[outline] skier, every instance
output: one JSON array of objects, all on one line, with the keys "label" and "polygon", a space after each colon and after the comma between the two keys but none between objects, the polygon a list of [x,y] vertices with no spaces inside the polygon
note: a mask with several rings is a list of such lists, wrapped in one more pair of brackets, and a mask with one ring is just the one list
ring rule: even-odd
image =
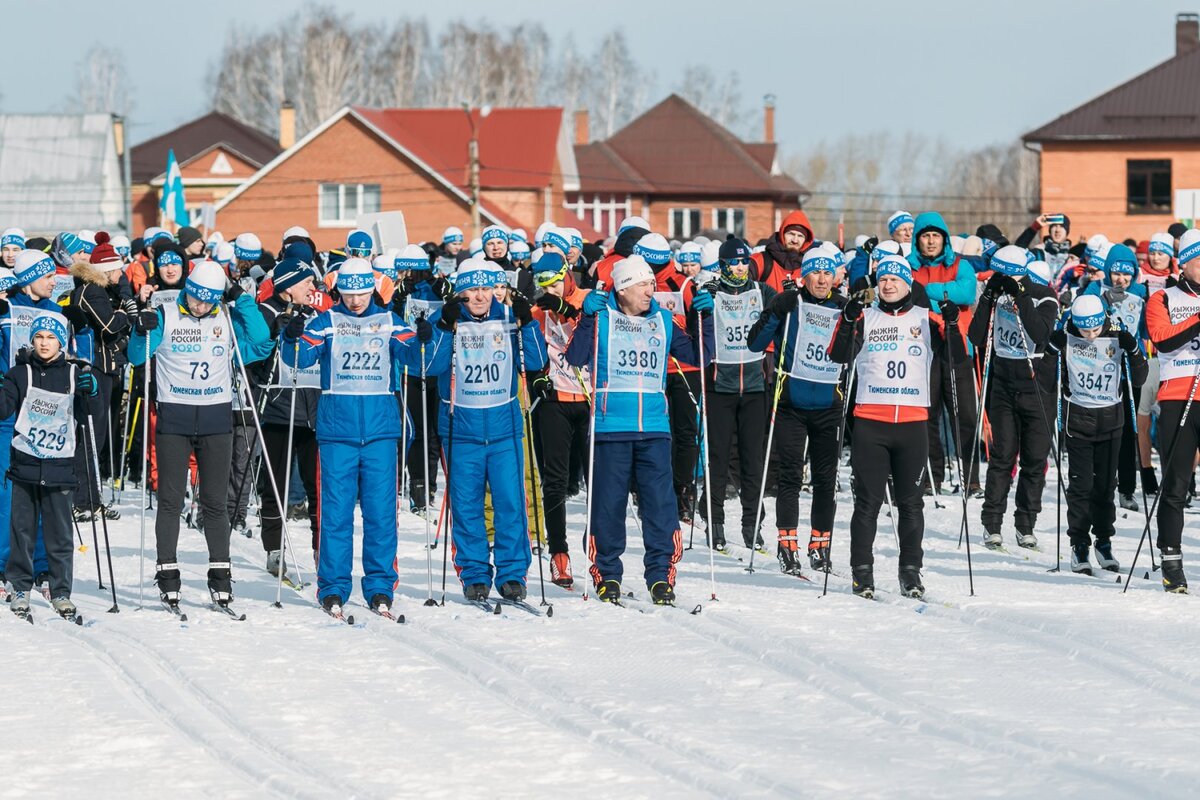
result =
[{"label": "skier", "polygon": [[644,561],[646,584],[655,603],[674,604],[675,565],[683,553],[676,503],[672,495],[671,430],[667,417],[666,370],[668,357],[690,365],[701,366],[696,339],[703,331],[706,360],[714,350],[710,312],[714,303],[710,292],[697,292],[686,318],[687,329],[654,299],[656,281],[654,272],[642,256],[635,254],[616,264],[612,271],[612,291],[593,291],[584,299],[583,313],[567,351],[567,363],[581,368],[593,364],[595,435],[592,469],[592,513],[588,523],[592,564],[589,571],[599,599],[620,602],[627,504],[632,481],[636,488],[646,550]]},{"label": "skier", "polygon": [[915,220],[912,214],[904,210],[898,210],[887,219],[888,237],[901,245],[908,245],[908,248],[901,248],[899,252],[906,257],[913,241]]},{"label": "skier", "polygon": [[1051,335],[1047,350],[1058,366],[1063,391],[1063,428],[1069,464],[1069,481],[1065,489],[1072,572],[1092,574],[1088,549],[1093,535],[1097,564],[1104,570],[1116,572],[1121,567],[1113,555],[1111,542],[1116,514],[1113,495],[1117,480],[1117,461],[1130,404],[1126,391],[1126,378],[1135,388],[1141,385],[1147,375],[1147,364],[1137,337],[1109,319],[1109,311],[1097,294],[1083,294],[1074,301],[1065,326]]},{"label": "skier", "polygon": [[[228,288],[225,273],[215,262],[197,261],[176,301],[139,313],[128,349],[129,362],[135,366],[145,363],[147,352],[155,359],[157,415],[155,437],[158,459],[158,510],[155,520],[157,565],[155,577],[163,603],[178,607],[182,578],[177,562],[178,533],[190,458],[194,454],[199,475],[199,502],[205,518],[204,533],[209,554],[208,587],[214,603],[227,610],[233,597],[229,549],[229,524],[226,503],[232,457],[233,343],[229,324],[234,324],[244,363],[255,360],[252,348],[264,346],[269,333],[253,298],[235,284]],[[221,302],[233,307],[228,315]]]},{"label": "skier", "polygon": [[[370,607],[376,612],[389,614],[398,578],[395,561],[397,540],[396,517],[398,439],[402,430],[401,415],[408,413],[397,400],[403,367],[420,369],[416,335],[394,312],[373,303],[374,273],[365,258],[351,257],[339,264],[336,287],[341,302],[309,319],[297,312],[288,322],[279,341],[282,363],[301,370],[320,364],[322,395],[316,409],[316,434],[321,474],[317,595],[325,611],[337,617],[352,593],[354,505],[361,504],[363,527],[361,590]],[[427,326],[420,321],[417,332],[428,338]],[[404,422],[403,430],[412,431],[411,421]]]},{"label": "skier", "polygon": [[790,212],[782,221],[777,231],[767,242],[763,250],[754,254],[750,274],[753,280],[768,285],[777,292],[782,291],[782,281],[786,278],[791,278],[801,270],[803,254],[813,245],[813,234],[811,224],[803,211],[798,210]]},{"label": "skier", "polygon": [[71,516],[71,494],[78,480],[75,472],[76,420],[89,414],[86,399],[97,394],[97,381],[91,373],[66,358],[67,328],[59,316],[43,315],[32,321],[30,350],[6,374],[0,394],[0,419],[16,415],[9,473],[12,490],[8,575],[15,589],[10,609],[19,616],[29,616],[29,596],[34,584],[34,551],[39,532],[43,535],[48,562],[49,594],[54,612],[73,620],[77,610],[71,599],[73,572],[73,542]]},{"label": "skier", "polygon": [[[992,432],[982,516],[986,547],[1002,547],[1001,530],[1018,455],[1020,463],[1014,517],[1018,545],[1029,549],[1038,546],[1034,528],[1041,505],[1047,460],[1053,441],[1049,421],[1055,418],[1053,372],[1039,368],[1046,343],[1058,320],[1058,301],[1052,291],[1027,277],[1029,252],[1013,244],[998,249],[990,261],[991,272],[968,330],[970,341],[978,351],[985,351],[990,322],[992,329],[991,364],[983,366],[988,375],[986,406]],[[971,438],[961,438],[966,453],[971,453]]]},{"label": "skier", "polygon": [[1187,583],[1182,563],[1181,542],[1183,515],[1200,435],[1200,410],[1192,407],[1200,379],[1200,358],[1194,354],[1200,349],[1200,229],[1183,233],[1179,240],[1178,261],[1181,273],[1177,283],[1153,294],[1146,305],[1146,325],[1150,340],[1158,351],[1160,383],[1157,398],[1160,409],[1158,421],[1158,449],[1162,456],[1163,473],[1157,516],[1158,530],[1157,545],[1161,554],[1162,582],[1166,592],[1187,593]]},{"label": "skier", "polygon": [[780,458],[776,508],[778,535],[777,555],[783,572],[799,575],[801,571],[799,555],[799,499],[806,447],[811,468],[812,497],[808,559],[813,569],[821,570],[829,567],[829,548],[836,509],[835,492],[841,443],[839,439],[845,389],[840,383],[843,367],[828,358],[829,342],[847,299],[832,291],[836,267],[831,257],[810,251],[802,260],[800,288],[794,288],[788,282],[784,291],[776,295],[748,335],[749,349],[762,352],[772,343],[780,363],[780,380],[784,380],[776,420],[776,451]]},{"label": "skier", "polygon": [[1029,248],[1040,231],[1046,231],[1041,244],[1046,261],[1055,273],[1064,266],[1072,244],[1069,238],[1070,230],[1070,218],[1065,214],[1057,214],[1053,215],[1041,214],[1016,239],[1014,244],[1020,247]]},{"label": "skier", "polygon": [[586,451],[589,420],[589,396],[587,392],[590,364],[577,371],[566,362],[565,355],[579,318],[580,307],[588,292],[577,287],[568,265],[558,254],[547,254],[539,260],[534,279],[543,291],[532,312],[542,329],[548,356],[547,368],[531,381],[531,397],[540,400],[534,417],[541,446],[539,451],[548,546],[551,557],[551,582],[569,589],[573,584],[566,530],[566,505],[574,475],[571,466],[581,460]]},{"label": "skier", "polygon": [[[1152,415],[1156,413],[1156,398],[1160,385],[1158,352],[1153,348],[1147,348],[1148,372],[1146,380],[1140,389],[1140,397],[1137,408],[1137,426],[1138,445],[1141,457],[1141,483],[1146,495],[1156,495],[1159,490],[1158,476],[1152,461]],[[1148,249],[1147,261],[1138,278],[1146,286],[1147,300],[1156,292],[1166,288],[1167,282],[1175,283],[1177,279],[1174,263],[1175,249],[1175,239],[1169,233],[1162,232],[1152,235]],[[1143,311],[1143,325],[1145,325],[1145,315]]]},{"label": "skier", "polygon": [[[763,452],[766,430],[766,386],[762,350],[750,346],[749,331],[777,294],[771,287],[749,278],[752,251],[744,241],[734,238],[720,244],[720,278],[713,284],[715,349],[711,374],[703,400],[709,428],[705,469],[709,477],[708,488],[711,492],[712,519],[708,520],[712,547],[720,551],[726,550],[724,504],[734,433],[737,439],[742,540],[747,548],[754,548],[758,540],[758,499],[763,466]],[[699,506],[702,513],[706,513],[709,498],[704,498]],[[794,558],[796,546],[792,535],[791,552]]]},{"label": "skier", "polygon": [[26,246],[26,239],[25,232],[19,228],[7,228],[0,236],[0,263],[6,268],[10,270],[14,268],[17,256]]},{"label": "skier", "polygon": [[876,266],[878,304],[865,310],[861,299],[851,299],[842,310],[828,353],[836,363],[853,363],[858,376],[852,456],[855,486],[855,505],[850,524],[853,594],[871,599],[874,595],[873,548],[878,520],[890,477],[900,545],[898,578],[902,594],[921,599],[925,590],[920,578],[923,559],[924,514],[921,484],[927,457],[931,363],[945,351],[953,367],[967,358],[957,326],[959,310],[954,299],[941,300],[941,318],[917,302],[909,263],[900,257],[886,256]]},{"label": "skier", "polygon": [[[517,395],[518,371],[536,372],[546,368],[546,346],[527,299],[513,293],[511,310],[495,298],[495,289],[508,283],[500,266],[483,259],[468,259],[460,265],[453,284],[457,293],[434,315],[433,345],[427,357],[427,374],[438,376],[442,403],[438,426],[445,453],[454,545],[454,561],[468,601],[486,602],[493,582],[504,600],[523,601],[526,596],[526,573],[531,562],[525,492],[524,421]],[[490,563],[484,517],[485,494],[489,489],[494,516],[494,565]]]}]

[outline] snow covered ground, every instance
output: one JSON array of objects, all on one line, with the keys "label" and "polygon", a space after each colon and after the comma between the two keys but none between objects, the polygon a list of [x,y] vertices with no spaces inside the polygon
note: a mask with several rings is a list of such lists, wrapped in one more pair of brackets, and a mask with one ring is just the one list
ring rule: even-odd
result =
[{"label": "snow covered ground", "polygon": [[[408,623],[391,625],[354,602],[361,629],[327,619],[310,597],[284,588],[284,609],[271,608],[275,589],[258,542],[234,536],[234,574],[243,623],[203,610],[206,559],[201,536],[185,529],[180,541],[187,628],[159,608],[149,584],[144,611],[137,606],[138,518],[136,495],[127,493],[122,520],[110,526],[121,613],[109,615],[110,595],[97,590],[93,553],[77,553],[75,598],[92,625],[81,629],[57,620],[38,598],[33,627],[6,613],[0,619],[7,674],[0,751],[3,797],[261,797],[548,796],[569,792],[612,797],[779,796],[795,797],[1188,796],[1200,792],[1200,624],[1195,598],[1164,595],[1145,551],[1127,595],[1109,574],[1094,578],[1046,573],[1054,563],[1054,494],[1049,490],[1039,530],[1042,552],[1012,555],[973,548],[976,596],[969,596],[965,552],[956,548],[961,505],[949,496],[940,511],[927,501],[926,605],[881,593],[881,603],[853,598],[845,580],[834,577],[824,598],[819,584],[782,576],[770,557],[751,575],[734,556],[716,556],[716,602],[710,601],[709,562],[701,531],[679,567],[680,609],[611,608],[547,584],[555,616],[540,619],[515,609],[493,618],[463,603],[453,579],[444,608],[427,608],[422,520],[402,514],[400,610]],[[882,517],[877,546],[876,585],[895,592],[896,551],[889,522]],[[1142,526],[1140,513],[1118,518],[1117,557],[1129,564]],[[845,575],[849,498],[843,495],[833,543],[835,569]],[[626,587],[641,596],[639,536],[631,518]],[[1189,514],[1184,553],[1198,554],[1197,518]],[[575,531],[583,517],[582,496],[571,504]],[[972,502],[971,520],[978,537],[979,502]],[[530,582],[531,600],[538,602],[536,564]]]}]

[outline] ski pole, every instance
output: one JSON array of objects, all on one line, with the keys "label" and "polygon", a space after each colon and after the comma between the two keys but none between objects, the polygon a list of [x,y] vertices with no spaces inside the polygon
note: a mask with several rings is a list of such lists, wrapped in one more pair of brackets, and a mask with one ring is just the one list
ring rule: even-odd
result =
[{"label": "ski pole", "polygon": [[[1061,546],[1062,530],[1061,526],[1063,494],[1064,490],[1063,483],[1064,477],[1060,472],[1057,476],[1056,501],[1056,566],[1047,572],[1059,572],[1061,568]],[[1062,355],[1056,357],[1056,422],[1055,427],[1057,431],[1063,431],[1062,412]],[[1057,445],[1058,457],[1060,464],[1062,457],[1062,440],[1061,436]]]},{"label": "ski pole", "polygon": [[[298,338],[294,344],[292,369],[290,370],[291,384],[291,392],[285,464],[285,478],[282,496],[285,500],[290,497],[290,484],[292,472],[292,462],[297,386],[296,370],[298,369],[300,340]],[[274,604],[276,608],[282,608],[281,598],[282,594],[283,577],[286,567],[286,540],[281,540],[281,550],[277,573],[277,586],[276,599]],[[254,404],[254,400],[248,384],[246,390],[250,406]],[[285,508],[280,505],[279,510],[281,520],[287,516]],[[263,441],[264,459],[270,460]],[[251,465],[247,463],[247,473]]]},{"label": "ski pole", "polygon": [[[446,528],[447,540],[443,550],[443,556],[440,606],[445,606],[448,559],[448,552],[452,545],[453,505],[450,497],[452,482],[452,466],[455,414],[455,393],[457,385],[456,373],[457,361],[457,322],[451,334],[450,385],[449,387],[448,432],[449,443],[445,446],[446,456],[446,486],[444,494],[446,509]],[[428,503],[428,483],[426,489],[426,499]]]},{"label": "ski pole", "polygon": [[[963,507],[962,527],[960,531],[960,542],[965,532],[970,595],[974,597],[973,570],[968,522],[968,496],[966,486],[967,467],[960,464],[960,485]],[[951,351],[951,335],[945,335],[947,366],[950,372],[951,399],[955,422],[951,427],[952,434],[956,434],[952,440],[960,460],[963,455],[963,449],[958,439],[957,422],[959,414],[957,382],[953,373],[954,366]],[[992,336],[992,327],[995,315],[994,305],[989,320],[986,352],[990,356]],[[985,387],[990,360],[985,360]],[[982,406],[985,393],[980,393],[980,406]],[[978,442],[978,432],[972,448],[974,454],[974,444]],[[948,300],[948,293],[944,293],[944,300]],[[982,407],[978,418],[982,421]],[[943,329],[949,334],[949,326]],[[957,325],[954,332],[957,334]]]},{"label": "ski pole", "polygon": [[[598,360],[600,319],[598,313],[593,319],[594,324],[593,337],[593,358],[591,376],[592,385],[589,427],[589,440],[586,509],[586,517],[584,533],[584,552],[594,568],[595,561],[594,534],[592,514],[593,510],[593,503],[596,421],[598,406]],[[583,585],[583,601],[589,599],[589,580],[584,580]],[[598,280],[594,291],[603,292],[604,280]],[[591,578],[590,573],[587,578]]]},{"label": "ski pole", "polygon": [[[517,386],[517,402],[522,413],[531,472],[530,479],[534,517],[535,534],[538,548],[537,558],[541,599],[540,605],[552,608],[545,598],[544,571],[541,555],[543,550],[541,521],[538,492],[539,478],[533,444],[533,432],[530,408],[522,400],[521,385]],[[526,366],[524,353],[522,327],[520,321],[516,319],[516,335],[521,383],[526,382]],[[524,467],[526,446],[519,447],[522,464]],[[522,491],[525,483],[522,479]]]},{"label": "ski pole", "polygon": [[[87,474],[89,502],[92,489],[97,490],[98,509],[91,514],[94,539],[96,534],[95,518],[98,513],[102,520],[113,604],[107,613],[119,613],[119,606],[117,600],[107,525],[106,509],[100,497],[102,493],[99,477],[99,463],[92,417],[90,409],[84,417],[84,425],[90,447],[90,455],[87,451],[87,443],[85,443],[85,470]],[[90,367],[86,364],[82,364],[80,370],[81,374],[90,374]],[[93,374],[92,379],[98,391],[99,383]],[[99,556],[97,547],[97,563],[99,571]]]},{"label": "ski pole", "polygon": [[[839,421],[837,442],[838,454],[835,470],[840,469],[842,454],[844,450],[844,437],[847,421],[850,401],[856,375],[856,359],[851,359],[842,406],[842,414]],[[832,545],[833,535],[832,528],[829,533],[829,542],[826,553],[822,597],[827,595],[829,577],[832,567]],[[853,491],[853,474],[850,480],[851,487]],[[853,342],[850,350],[853,355]]]},{"label": "ski pole", "polygon": [[[991,368],[991,358],[996,307],[993,304],[989,317],[986,336],[982,378],[976,406],[977,417],[976,426],[970,448],[970,458],[960,466],[960,489],[963,505],[963,512],[960,528],[959,546],[962,546],[964,535],[969,535],[968,508],[969,495],[968,486],[971,476],[977,467],[978,450],[983,430],[984,408]],[[957,400],[957,385],[951,373],[952,399]],[[961,434],[957,427],[958,414],[956,409],[952,431]]]},{"label": "ski pole", "polygon": [[[428,457],[428,417],[426,361],[426,342],[420,342],[421,369],[420,382],[422,437],[422,448],[420,454],[422,464],[424,501],[425,505],[423,516],[426,547],[427,575],[427,600],[423,603],[426,607],[438,605],[433,599],[432,554],[429,513],[430,509],[430,501]],[[439,508],[438,524],[440,529],[442,514]],[[443,507],[448,493],[448,486],[443,498]],[[424,320],[426,315],[422,314],[420,318]]]},{"label": "ski pole", "polygon": [[[1132,428],[1134,439],[1135,458],[1138,466],[1143,508],[1148,525],[1149,522],[1149,510],[1144,483],[1141,479],[1143,465],[1138,440],[1138,426],[1136,418],[1136,408],[1130,371],[1131,367],[1129,357],[1124,355],[1127,396],[1129,402]],[[1154,548],[1149,549],[1152,562],[1152,571],[1157,572],[1159,568],[1154,555]]]},{"label": "ski pole", "polygon": [[[1200,382],[1200,362],[1196,367],[1188,394],[1178,427],[1169,447],[1165,459],[1161,462],[1164,466],[1164,484],[1166,469],[1172,465],[1172,459],[1197,391],[1197,387]],[[1129,570],[1122,593],[1126,593],[1142,548],[1148,538],[1151,521],[1157,508],[1159,501],[1165,492],[1161,488],[1148,512],[1147,517],[1135,556]],[[1188,463],[1190,468],[1193,462],[1194,454],[1189,454]]]},{"label": "ski pole", "polygon": [[777,417],[777,411],[787,375],[783,368],[790,329],[790,324],[796,313],[792,310],[783,321],[783,330],[779,355],[775,365],[775,381],[762,474],[756,508],[754,537],[751,548],[750,559],[745,571],[753,573],[754,560],[757,549],[757,536],[765,513],[764,500]]},{"label": "ski pole", "polygon": [[149,480],[149,440],[150,436],[149,423],[149,394],[151,362],[150,334],[148,330],[145,334],[145,358],[143,362],[144,381],[143,386],[142,460],[140,503],[141,507],[140,522],[138,611],[142,609],[144,596],[145,532],[147,501],[147,488]]},{"label": "ski pole", "polygon": [[[704,314],[701,312],[696,315],[697,326],[696,337],[700,384],[700,398],[702,405],[698,406],[701,426],[701,439],[706,461],[709,457],[708,426],[707,417],[706,364],[704,354]],[[708,463],[704,463],[704,480],[709,546],[711,601],[718,601],[715,589],[715,544],[712,534],[713,518],[712,509],[711,470]],[[751,542],[752,552],[758,536],[757,526],[751,534]]]},{"label": "ski pole", "polygon": [[123,450],[120,479],[118,483],[118,500],[122,500],[129,464],[129,457],[132,449],[134,433],[143,402],[143,398],[139,396],[132,409],[126,407],[127,419],[127,433]]}]

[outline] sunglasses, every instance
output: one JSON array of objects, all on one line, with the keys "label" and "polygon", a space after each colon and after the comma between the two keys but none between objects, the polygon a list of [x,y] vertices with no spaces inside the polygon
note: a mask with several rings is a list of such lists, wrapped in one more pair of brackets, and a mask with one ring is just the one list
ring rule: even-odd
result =
[{"label": "sunglasses", "polygon": [[751,258],[736,258],[724,260],[724,263],[729,266],[748,266],[751,262]]}]

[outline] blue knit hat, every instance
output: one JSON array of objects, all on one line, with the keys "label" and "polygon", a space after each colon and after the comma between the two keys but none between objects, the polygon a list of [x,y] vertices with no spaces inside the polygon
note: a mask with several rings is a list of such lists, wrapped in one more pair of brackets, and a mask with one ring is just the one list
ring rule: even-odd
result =
[{"label": "blue knit hat", "polygon": [[66,328],[62,321],[58,315],[45,314],[36,317],[31,326],[30,331],[30,338],[32,341],[33,336],[40,331],[47,331],[54,335],[58,340],[61,348],[66,346],[68,336]]},{"label": "blue knit hat", "polygon": [[481,258],[469,258],[459,265],[454,277],[454,286],[456,293],[472,288],[492,288],[507,284],[507,277],[504,271],[495,263]]},{"label": "blue knit hat", "polygon": [[346,246],[347,255],[363,257],[368,257],[373,250],[374,244],[372,237],[366,230],[356,229],[351,231],[347,237]]},{"label": "blue knit hat", "polygon": [[394,266],[397,271],[418,271],[430,269],[429,257],[425,250],[419,245],[411,244],[405,247],[395,258]]},{"label": "blue knit hat", "polygon": [[243,233],[234,238],[234,252],[236,260],[251,262],[256,261],[262,256],[262,246],[259,237],[252,233]]},{"label": "blue knit hat", "polygon": [[1160,252],[1165,253],[1173,257],[1175,254],[1175,247],[1174,238],[1168,233],[1160,233],[1153,234],[1150,240],[1148,248],[1150,252]]},{"label": "blue knit hat", "polygon": [[876,273],[877,279],[886,276],[892,276],[901,278],[911,287],[913,278],[911,268],[907,260],[898,256],[888,256],[880,260],[876,268]]},{"label": "blue knit hat", "polygon": [[507,244],[509,236],[506,229],[498,225],[492,225],[485,228],[482,232],[480,237],[481,241],[485,246],[491,239],[499,239],[504,240]]},{"label": "blue knit hat", "polygon": [[25,286],[46,275],[54,273],[56,268],[53,260],[46,254],[36,250],[26,249],[17,254],[14,266],[14,274],[18,286]]},{"label": "blue knit hat", "polygon": [[558,228],[551,228],[544,233],[543,238],[543,245],[550,245],[556,247],[565,255],[570,249],[570,240],[568,235]]},{"label": "blue knit hat", "polygon": [[24,231],[18,228],[11,228],[4,230],[0,236],[0,247],[14,245],[24,249],[26,238]]},{"label": "blue knit hat", "polygon": [[285,291],[310,277],[315,277],[312,266],[296,258],[285,258],[275,266],[272,280],[274,291],[278,293]]},{"label": "blue knit hat", "polygon": [[888,232],[889,236],[894,236],[896,231],[901,225],[908,224],[915,224],[915,220],[912,214],[906,211],[901,210],[896,212],[888,219],[887,224]]},{"label": "blue knit hat", "polygon": [[1190,229],[1183,234],[1179,239],[1178,248],[1178,263],[1181,268],[1200,255],[1200,230],[1194,229]]},{"label": "blue knit hat", "polygon": [[[835,275],[839,264],[826,252],[815,247],[809,249],[802,258],[801,277],[804,277],[814,272],[827,272]],[[911,281],[911,270],[910,272],[910,283]]]},{"label": "blue knit hat", "polygon": [[464,241],[464,235],[461,229],[451,226],[444,231],[442,238],[442,244],[461,243]]},{"label": "blue knit hat", "polygon": [[188,275],[184,288],[185,293],[203,303],[216,303],[222,299],[226,285],[226,277],[224,269],[217,262],[207,261],[200,261],[195,264]]}]

